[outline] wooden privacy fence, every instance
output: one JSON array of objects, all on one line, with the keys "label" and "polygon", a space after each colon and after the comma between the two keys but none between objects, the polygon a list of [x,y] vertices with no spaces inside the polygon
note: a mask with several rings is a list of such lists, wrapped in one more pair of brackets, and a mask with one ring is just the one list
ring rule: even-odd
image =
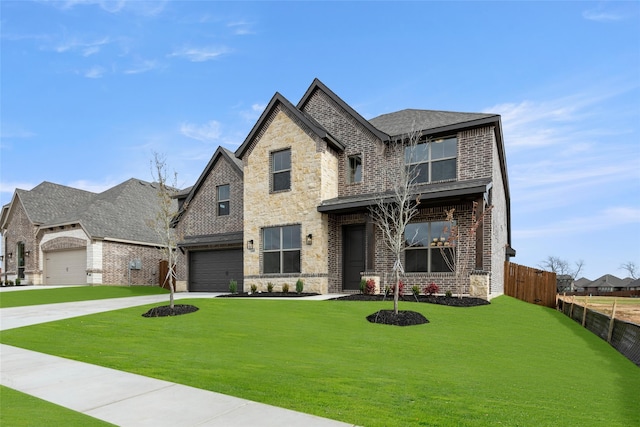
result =
[{"label": "wooden privacy fence", "polygon": [[[159,274],[158,278],[160,287],[170,290],[169,286],[169,282],[167,279],[167,275],[169,267],[169,264],[167,260],[161,260],[159,263]],[[175,290],[175,277],[172,278],[173,289]],[[175,269],[175,264],[174,267]]]},{"label": "wooden privacy fence", "polygon": [[553,308],[556,308],[556,273],[548,272],[533,268],[511,263],[507,261],[505,265],[504,293],[509,296],[534,304],[542,305]]}]

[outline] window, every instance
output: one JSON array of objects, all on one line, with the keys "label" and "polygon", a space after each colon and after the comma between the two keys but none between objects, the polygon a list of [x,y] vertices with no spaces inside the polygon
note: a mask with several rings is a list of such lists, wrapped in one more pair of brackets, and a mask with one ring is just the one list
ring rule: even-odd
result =
[{"label": "window", "polygon": [[301,235],[301,229],[300,225],[292,225],[294,226],[273,227],[263,228],[263,270],[264,274],[277,273],[300,273]]},{"label": "window", "polygon": [[272,183],[272,191],[276,192],[279,191],[289,190],[291,183],[291,150],[290,149],[271,153]]},{"label": "window", "polygon": [[362,157],[359,153],[358,155],[353,155],[348,157],[348,166],[349,170],[348,183],[358,183],[362,181]]},{"label": "window", "polygon": [[229,215],[230,209],[230,188],[229,183],[225,185],[221,185],[217,187],[217,211],[219,216]]},{"label": "window", "polygon": [[[448,245],[448,232],[444,232],[448,223],[444,221],[433,222],[417,223],[408,224],[405,230],[405,242],[407,246],[405,253],[405,271],[410,272],[451,272],[444,258],[440,248]],[[444,251],[446,255],[452,253],[453,247]]]},{"label": "window", "polygon": [[457,137],[449,137],[420,143],[413,147],[405,147],[405,163],[416,176],[415,183],[424,183],[456,179]]}]

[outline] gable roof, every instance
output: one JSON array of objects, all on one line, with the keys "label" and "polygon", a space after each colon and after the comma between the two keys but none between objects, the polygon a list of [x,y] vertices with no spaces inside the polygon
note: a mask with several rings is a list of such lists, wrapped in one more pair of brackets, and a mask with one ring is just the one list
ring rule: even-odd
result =
[{"label": "gable roof", "polygon": [[[148,219],[153,219],[158,209],[157,185],[132,178],[101,193],[94,193],[48,182],[44,182],[30,190],[17,189],[8,210],[12,209],[13,204],[17,202],[21,203],[31,223],[42,229],[65,225],[78,224],[93,238],[153,244],[161,244],[160,239],[147,223]],[[5,222],[9,215],[2,215]]]},{"label": "gable roof", "polygon": [[179,221],[188,208],[191,201],[198,192],[215,166],[220,160],[226,160],[241,178],[243,175],[243,166],[242,161],[235,156],[233,152],[223,147],[219,146],[216,150],[205,168],[193,186],[188,189],[188,193],[184,190],[176,195],[180,198],[185,198],[184,203],[182,204],[176,217],[171,223],[174,227]]},{"label": "gable roof", "polygon": [[463,127],[474,127],[493,122],[497,120],[501,116],[493,114],[456,112],[429,110],[405,109],[400,111],[381,115],[377,117],[370,119],[370,124],[392,136],[396,136],[405,135],[413,131],[431,131],[426,133],[446,132],[452,130],[459,130]]},{"label": "gable roof", "polygon": [[280,107],[288,112],[305,125],[316,135],[321,139],[325,141],[334,148],[339,151],[344,150],[345,146],[335,138],[314,119],[294,106],[283,96],[277,91],[244,141],[235,153],[235,156],[241,159],[249,148],[254,139],[261,131],[265,125],[267,120],[272,114],[276,108]]},{"label": "gable roof", "polygon": [[31,190],[16,189],[15,192],[23,206],[30,221],[35,225],[41,225],[57,221],[58,218],[67,216],[77,211],[88,203],[95,195],[95,193],[49,182],[45,181],[35,187]]},{"label": "gable roof", "polygon": [[299,102],[297,108],[303,111],[305,107],[315,92],[319,90],[323,92],[333,101],[355,119],[364,127],[367,129],[377,137],[384,142],[389,140],[389,135],[365,119],[355,110],[345,102],[317,78],[316,77]]}]

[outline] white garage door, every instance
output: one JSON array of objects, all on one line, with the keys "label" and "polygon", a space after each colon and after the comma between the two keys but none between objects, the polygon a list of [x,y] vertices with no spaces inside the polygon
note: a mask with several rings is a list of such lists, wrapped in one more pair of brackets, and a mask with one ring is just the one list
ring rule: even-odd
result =
[{"label": "white garage door", "polygon": [[74,250],[50,252],[45,252],[45,284],[50,285],[82,285],[87,283],[86,272],[86,249]]}]

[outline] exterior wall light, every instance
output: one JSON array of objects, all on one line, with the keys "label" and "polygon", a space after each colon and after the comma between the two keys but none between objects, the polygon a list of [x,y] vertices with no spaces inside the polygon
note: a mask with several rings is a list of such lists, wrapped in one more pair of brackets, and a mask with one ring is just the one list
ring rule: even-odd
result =
[{"label": "exterior wall light", "polygon": [[11,252],[8,253],[8,258],[11,259],[12,259],[13,255],[13,253]]},{"label": "exterior wall light", "polygon": [[30,255],[30,250],[26,250],[25,253],[24,253],[26,257],[29,257]]},{"label": "exterior wall light", "polygon": [[313,237],[311,233],[306,236],[306,244],[308,245],[312,245],[312,241]]},{"label": "exterior wall light", "polygon": [[252,240],[248,240],[247,243],[247,249],[249,250],[253,250],[254,248],[254,241]]}]

